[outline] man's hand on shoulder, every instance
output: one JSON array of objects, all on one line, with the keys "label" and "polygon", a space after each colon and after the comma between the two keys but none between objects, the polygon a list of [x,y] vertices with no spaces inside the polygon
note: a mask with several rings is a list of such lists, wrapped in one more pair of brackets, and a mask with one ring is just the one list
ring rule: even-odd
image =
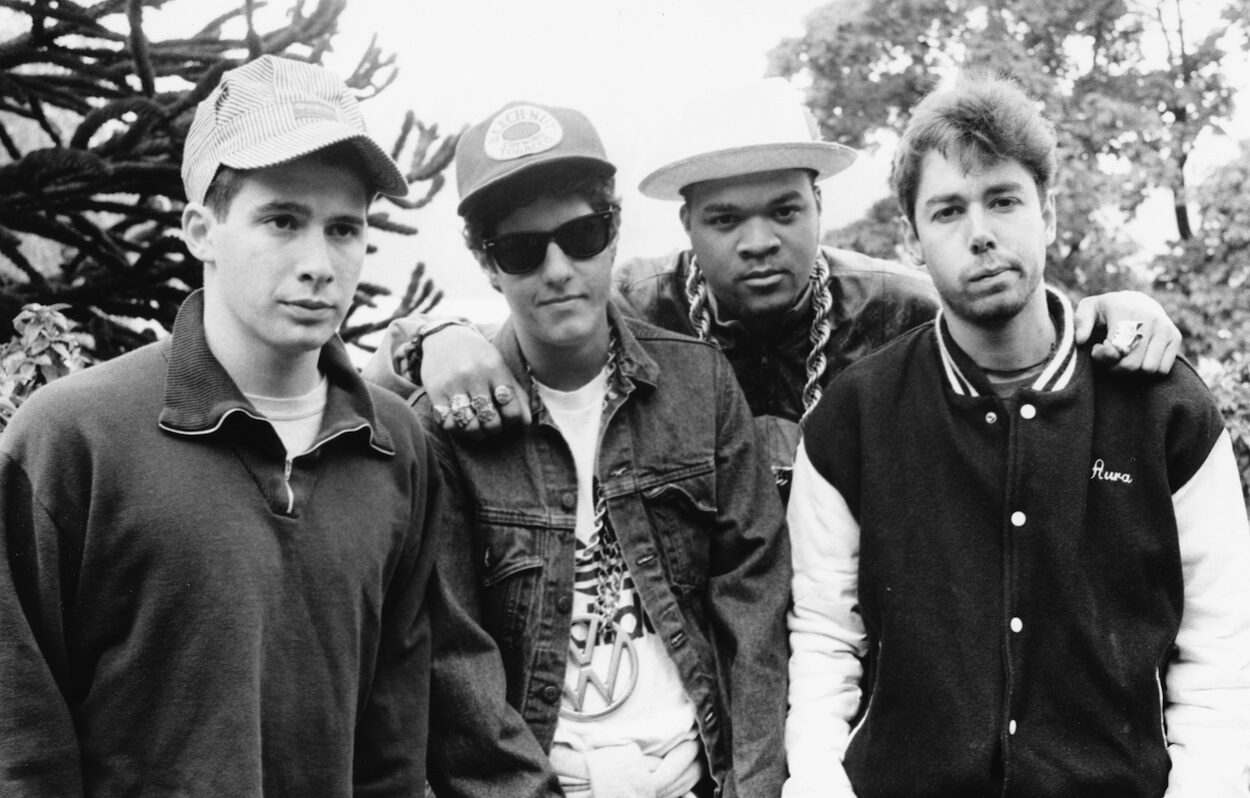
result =
[{"label": "man's hand on shoulder", "polygon": [[1158,302],[1144,293],[1133,291],[1118,291],[1085,298],[1077,306],[1075,317],[1075,338],[1078,345],[1086,342],[1097,324],[1106,324],[1107,339],[1094,344],[1090,352],[1096,361],[1116,371],[1168,374],[1180,349],[1181,333]]},{"label": "man's hand on shoulder", "polygon": [[472,326],[457,324],[446,326],[425,336],[423,340],[419,375],[408,375],[424,386],[446,430],[476,438],[497,434],[504,426],[516,423],[528,424],[531,420],[529,402],[494,345]]}]

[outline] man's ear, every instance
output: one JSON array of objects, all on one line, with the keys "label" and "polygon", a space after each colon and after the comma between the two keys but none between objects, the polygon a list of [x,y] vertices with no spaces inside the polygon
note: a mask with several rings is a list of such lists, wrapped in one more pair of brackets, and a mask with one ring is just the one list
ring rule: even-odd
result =
[{"label": "man's ear", "polygon": [[199,203],[189,203],[185,206],[182,216],[182,233],[185,244],[192,255],[205,264],[211,264],[215,259],[215,250],[212,239],[212,231],[216,224],[215,216],[209,208]]},{"label": "man's ear", "polygon": [[818,216],[821,214],[823,205],[822,193],[820,187],[814,183],[813,183],[812,187],[816,210]]},{"label": "man's ear", "polygon": [[688,203],[683,203],[679,210],[679,217],[683,227],[688,235],[690,231],[690,209]]},{"label": "man's ear", "polygon": [[916,265],[923,265],[925,261],[922,248],[914,225],[906,216],[901,215],[896,218],[896,223],[904,249]]},{"label": "man's ear", "polygon": [[1047,237],[1046,240],[1047,245],[1053,244],[1056,238],[1057,232],[1057,214],[1055,204],[1055,195],[1053,191],[1049,191],[1043,203],[1042,212]]}]

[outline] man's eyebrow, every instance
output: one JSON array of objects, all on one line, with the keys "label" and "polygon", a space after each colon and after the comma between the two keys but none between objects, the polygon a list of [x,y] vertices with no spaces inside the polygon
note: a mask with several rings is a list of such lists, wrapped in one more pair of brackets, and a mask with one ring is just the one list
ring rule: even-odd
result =
[{"label": "man's eyebrow", "polygon": [[[796,201],[800,201],[804,198],[802,192],[795,190],[790,190],[765,200],[760,207],[770,207]],[[739,212],[753,206],[735,204],[730,202],[717,202],[706,205],[701,209],[703,213]]]},{"label": "man's eyebrow", "polygon": [[[292,201],[275,200],[263,204],[257,207],[254,212],[257,215],[262,215],[276,213],[284,213],[307,218],[313,215],[313,209],[306,204]],[[365,217],[359,214],[346,213],[334,215],[330,221],[334,223],[347,223],[362,227],[365,223]]]},{"label": "man's eyebrow", "polygon": [[949,193],[935,195],[926,199],[922,206],[926,208],[960,202],[966,202],[965,196],[959,192],[947,192]]},{"label": "man's eyebrow", "polygon": [[[1024,183],[1012,180],[990,185],[982,193],[986,196],[999,196],[1005,194],[1021,193],[1028,190],[1028,186]],[[955,202],[967,202],[966,196],[963,192],[955,191],[936,195],[929,198],[923,203],[923,207],[929,207],[949,204]]]}]

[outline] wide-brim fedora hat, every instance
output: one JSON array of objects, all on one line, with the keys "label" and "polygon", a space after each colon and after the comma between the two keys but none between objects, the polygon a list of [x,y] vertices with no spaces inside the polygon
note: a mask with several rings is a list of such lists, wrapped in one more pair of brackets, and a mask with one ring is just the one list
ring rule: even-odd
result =
[{"label": "wide-brim fedora hat", "polygon": [[664,125],[647,163],[654,165],[638,186],[644,196],[666,200],[683,200],[683,189],[697,183],[777,170],[802,169],[813,172],[819,181],[842,171],[853,163],[858,152],[850,147],[820,140],[817,124],[794,88],[778,77],[700,94],[683,105],[676,118]]},{"label": "wide-brim fedora hat", "polygon": [[459,198],[458,213],[464,215],[467,208],[494,188],[526,172],[559,164],[592,170],[609,176],[615,174],[616,166],[608,159],[599,134],[586,116],[578,110],[525,101],[509,102],[481,122],[470,127],[460,138],[456,146],[455,166]]},{"label": "wide-brim fedora hat", "polygon": [[408,191],[408,181],[388,153],[369,135],[356,96],[337,75],[318,65],[267,55],[226,72],[211,94],[199,104],[185,143],[181,172],[188,200],[201,203],[221,166],[242,170],[260,169],[285,163],[340,143],[349,143],[359,155],[367,183],[374,192],[392,196],[404,196]]}]

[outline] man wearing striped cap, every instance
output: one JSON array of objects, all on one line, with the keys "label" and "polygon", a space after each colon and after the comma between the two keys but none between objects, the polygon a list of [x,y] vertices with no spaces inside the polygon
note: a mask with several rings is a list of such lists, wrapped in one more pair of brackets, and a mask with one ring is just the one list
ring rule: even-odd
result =
[{"label": "man wearing striped cap", "polygon": [[[352,300],[366,249],[368,208],[376,194],[404,195],[408,181],[367,133],[356,100],[340,79],[319,66],[267,56],[228,72],[197,110],[185,143],[183,237],[203,266],[203,287],[185,300],[169,338],[48,385],[21,407],[0,441],[0,794],[27,797],[172,795],[189,796],[414,796],[423,789],[432,664],[453,639],[456,663],[477,662],[487,678],[497,657],[489,638],[456,627],[434,563],[442,490],[416,418],[401,400],[362,381],[336,332]],[[542,751],[519,734],[524,724],[483,682],[481,694],[453,697],[500,736],[478,746],[477,778],[508,782],[493,795],[543,795],[555,790]]]}]

